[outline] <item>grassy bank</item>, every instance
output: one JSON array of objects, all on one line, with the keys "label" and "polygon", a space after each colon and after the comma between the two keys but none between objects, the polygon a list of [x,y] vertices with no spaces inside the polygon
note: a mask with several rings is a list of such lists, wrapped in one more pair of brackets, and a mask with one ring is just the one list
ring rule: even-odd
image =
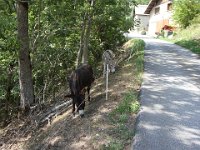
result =
[{"label": "grassy bank", "polygon": [[183,40],[175,41],[175,44],[179,45],[186,48],[191,50],[193,52],[197,54],[200,54],[200,38],[199,40],[195,39],[189,39],[187,40]]},{"label": "grassy bank", "polygon": [[129,60],[124,62],[122,66],[123,69],[125,65],[133,77],[134,75],[134,80],[130,82],[134,82],[134,86],[131,89],[127,90],[123,96],[123,99],[118,105],[109,115],[109,116],[111,123],[115,126],[111,129],[112,131],[110,132],[115,132],[112,137],[111,142],[107,145],[103,145],[101,149],[106,150],[121,150],[126,149],[126,144],[129,148],[130,144],[134,135],[134,128],[132,128],[131,124],[134,125],[135,119],[135,113],[136,115],[140,108],[140,105],[138,99],[139,94],[139,90],[142,80],[143,69],[144,59],[144,41],[136,39],[132,40],[131,40],[125,44],[126,51],[130,51],[131,53]]},{"label": "grassy bank", "polygon": [[170,41],[176,44],[188,49],[197,54],[200,54],[200,24],[194,24],[190,26],[185,29],[183,29],[176,31],[175,36],[171,39],[164,39]]}]

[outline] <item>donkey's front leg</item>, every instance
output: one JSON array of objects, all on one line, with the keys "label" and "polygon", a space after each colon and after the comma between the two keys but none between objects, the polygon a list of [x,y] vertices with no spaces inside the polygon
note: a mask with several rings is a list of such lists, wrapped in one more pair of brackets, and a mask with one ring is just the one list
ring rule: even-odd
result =
[{"label": "donkey's front leg", "polygon": [[72,101],[72,113],[75,118],[75,103],[73,99]]}]

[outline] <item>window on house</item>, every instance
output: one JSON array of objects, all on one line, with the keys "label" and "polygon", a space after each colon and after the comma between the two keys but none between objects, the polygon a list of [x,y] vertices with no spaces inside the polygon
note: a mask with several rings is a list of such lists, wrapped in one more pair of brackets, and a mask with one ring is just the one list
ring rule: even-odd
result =
[{"label": "window on house", "polygon": [[159,14],[160,10],[160,7],[156,7],[155,10],[155,14]]},{"label": "window on house", "polygon": [[172,3],[169,3],[167,7],[167,10],[170,11],[172,10]]}]

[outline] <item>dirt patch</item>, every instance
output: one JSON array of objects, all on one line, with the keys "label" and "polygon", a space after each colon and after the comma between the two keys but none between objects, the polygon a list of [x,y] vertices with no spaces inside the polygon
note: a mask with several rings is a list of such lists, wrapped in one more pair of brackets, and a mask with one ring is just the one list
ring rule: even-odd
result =
[{"label": "dirt patch", "polygon": [[[75,150],[79,149],[86,150],[105,149],[108,145],[116,139],[122,138],[120,132],[124,131],[116,129],[117,124],[113,123],[110,118],[110,114],[119,104],[122,100],[125,93],[135,90],[139,89],[139,86],[136,81],[134,74],[134,63],[126,62],[118,67],[116,73],[109,76],[109,96],[107,102],[105,99],[105,79],[101,78],[97,79],[93,85],[92,89],[91,98],[91,102],[86,102],[85,118],[78,117],[78,115],[74,118],[71,113],[71,109],[62,115],[59,116],[51,122],[51,124],[39,129],[32,129],[27,135],[22,137],[18,136],[18,139],[9,142],[8,138],[6,142],[0,144],[0,149],[10,149],[14,150],[25,149],[29,149],[40,150],[44,149],[57,150],[66,149]],[[131,114],[128,116],[128,120],[125,124],[126,129],[134,131],[135,118],[135,114]],[[130,149],[131,138],[127,138],[127,142],[124,143],[126,149]]]}]

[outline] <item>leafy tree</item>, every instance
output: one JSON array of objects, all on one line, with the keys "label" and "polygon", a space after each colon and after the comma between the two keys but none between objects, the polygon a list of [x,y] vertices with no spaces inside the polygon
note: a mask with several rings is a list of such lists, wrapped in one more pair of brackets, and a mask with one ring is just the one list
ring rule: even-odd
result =
[{"label": "leafy tree", "polygon": [[106,49],[113,49],[115,52],[116,47],[121,45],[124,41],[125,40],[123,34],[123,33],[128,31],[132,25],[132,21],[130,16],[131,10],[129,6],[131,2],[126,0],[124,1],[118,1],[112,0],[114,1],[98,1],[97,5],[96,6],[94,22],[95,22],[94,29],[95,27],[94,32],[100,41],[101,48]]},{"label": "leafy tree", "polygon": [[200,14],[200,0],[176,0],[173,4],[173,12],[174,10],[173,16],[174,20],[183,28],[184,28],[188,27],[191,23],[191,22],[193,19],[194,18],[199,14]]},{"label": "leafy tree", "polygon": [[0,1],[0,14],[1,18],[0,23],[0,72],[0,119],[3,119],[2,123],[5,125],[10,121],[10,116],[13,115],[14,109],[16,105],[19,101],[18,87],[19,85],[18,81],[17,64],[17,50],[16,48],[18,47],[16,39],[16,18],[14,1],[9,1],[3,0],[5,1]]}]

